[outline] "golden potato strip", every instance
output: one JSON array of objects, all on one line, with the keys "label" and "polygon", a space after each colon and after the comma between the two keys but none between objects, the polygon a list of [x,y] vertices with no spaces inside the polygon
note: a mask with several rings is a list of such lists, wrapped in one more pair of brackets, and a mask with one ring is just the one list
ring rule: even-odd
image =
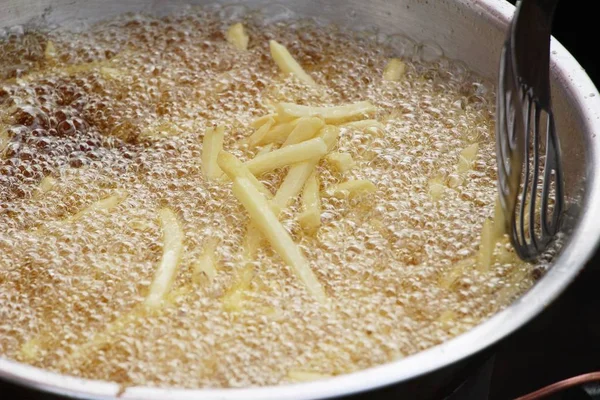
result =
[{"label": "golden potato strip", "polygon": [[278,114],[272,113],[256,118],[250,124],[251,128],[257,129],[259,128],[266,123],[269,119],[273,119],[274,120]]},{"label": "golden potato strip", "polygon": [[457,172],[462,173],[469,171],[472,167],[472,165],[476,158],[478,150],[478,143],[475,143],[463,149],[460,153],[457,168]]},{"label": "golden potato strip", "polygon": [[507,231],[505,218],[501,203],[499,197],[496,200],[494,210],[494,236],[497,238],[501,238]]},{"label": "golden potato strip", "polygon": [[275,143],[283,143],[294,129],[298,123],[300,119],[294,119],[293,121],[285,122],[274,125],[266,134],[261,140],[258,144]]},{"label": "golden potato strip", "polygon": [[246,167],[255,175],[260,175],[271,170],[297,163],[314,158],[318,158],[324,155],[327,151],[327,147],[322,138],[319,137],[300,143],[281,148],[259,156],[245,163]]},{"label": "golden potato strip", "polygon": [[50,63],[52,63],[56,60],[57,56],[57,52],[54,43],[50,40],[48,40],[46,44],[45,50],[44,53],[45,60]]},{"label": "golden potato strip", "polygon": [[465,270],[468,268],[473,268],[477,265],[477,261],[476,257],[470,257],[459,261],[454,264],[450,270],[450,271],[440,276],[438,282],[441,287],[448,289],[450,289],[458,279],[465,274]]},{"label": "golden potato strip", "polygon": [[436,202],[440,200],[443,196],[446,189],[446,186],[443,178],[438,176],[433,178],[429,180],[428,185],[429,193],[433,201]]},{"label": "golden potato strip", "polygon": [[343,173],[349,170],[355,166],[355,163],[350,153],[346,153],[336,152],[332,152],[325,157],[326,160],[339,171]]},{"label": "golden potato strip", "polygon": [[207,180],[213,180],[219,178],[223,173],[216,162],[218,155],[223,148],[224,132],[224,126],[219,126],[215,128],[212,127],[207,129],[204,135],[202,154],[202,164],[204,175]]},{"label": "golden potato strip", "polygon": [[110,211],[121,203],[128,195],[123,191],[119,191],[113,195],[97,201],[93,203],[89,206],[81,210],[74,215],[66,219],[67,222],[72,222],[76,221],[80,219],[84,216],[91,213],[99,211]]},{"label": "golden potato strip", "polygon": [[298,221],[303,229],[309,232],[313,232],[317,230],[321,223],[321,206],[319,190],[319,182],[314,170],[305,183],[302,198],[303,212],[298,217]]},{"label": "golden potato strip", "polygon": [[238,50],[246,50],[248,46],[249,38],[245,31],[244,27],[242,23],[238,23],[231,25],[228,29],[226,33],[226,40],[231,44]]},{"label": "golden potato strip", "polygon": [[53,189],[53,188],[56,184],[56,180],[52,177],[51,176],[47,176],[43,178],[42,178],[39,184],[36,192],[34,195],[35,198],[39,198],[39,197]]},{"label": "golden potato strip", "polygon": [[[308,178],[315,168],[319,160],[320,159],[316,158],[292,165],[276,193],[272,203],[283,210],[289,204],[290,200],[299,194]],[[339,128],[332,126],[325,126],[318,135],[323,139],[327,147],[328,152],[334,147],[339,134]]]},{"label": "golden potato strip", "polygon": [[159,215],[163,237],[163,252],[162,257],[151,284],[148,295],[145,300],[145,305],[151,308],[155,308],[161,305],[165,296],[170,289],[176,274],[183,250],[184,235],[181,224],[178,219],[177,215],[170,208],[163,208],[159,210]]},{"label": "golden potato strip", "polygon": [[489,219],[485,219],[482,229],[479,249],[477,257],[477,264],[480,270],[484,271],[488,271],[492,265],[493,257],[496,241],[494,235],[494,227],[492,221]]},{"label": "golden potato strip", "polygon": [[363,101],[355,103],[338,106],[320,107],[309,106],[282,102],[277,105],[277,110],[280,116],[289,120],[302,117],[319,117],[325,120],[326,123],[331,124],[341,123],[353,119],[365,118],[366,115],[373,113],[377,111],[376,107],[369,101]]},{"label": "golden potato strip", "polygon": [[0,125],[0,157],[3,155],[4,151],[8,145],[10,141],[11,138],[8,132],[5,128]]},{"label": "golden potato strip", "polygon": [[406,71],[406,66],[404,62],[397,58],[393,58],[388,61],[385,67],[383,73],[383,80],[388,81],[400,81],[404,75]]},{"label": "golden potato strip", "polygon": [[265,198],[249,183],[247,179],[238,178],[234,180],[233,189],[234,194],[247,210],[251,218],[261,232],[266,238],[274,249],[305,285],[308,291],[317,301],[322,302],[326,301],[326,296],[321,285],[314,274],[299,247],[295,244],[290,236],[271,209]]},{"label": "golden potato strip", "polygon": [[257,153],[256,155],[262,155],[268,153],[272,150],[274,146],[272,142],[271,144],[266,145],[261,148],[260,149]]},{"label": "golden potato strip", "polygon": [[235,282],[229,290],[225,294],[223,298],[223,308],[229,312],[236,312],[241,311],[244,294],[250,287],[253,278],[255,273],[251,265],[246,265],[237,272],[237,277]]},{"label": "golden potato strip", "polygon": [[281,147],[284,147],[302,142],[310,139],[314,137],[317,133],[325,124],[323,120],[319,118],[315,117],[303,117],[298,120],[298,122],[294,128],[290,133],[284,142]]},{"label": "golden potato strip", "polygon": [[310,371],[302,370],[290,370],[287,374],[287,378],[292,381],[297,382],[306,382],[324,379],[330,378],[331,375],[314,372]]},{"label": "golden potato strip", "polygon": [[273,59],[282,72],[296,76],[299,80],[308,85],[314,87],[318,86],[311,76],[309,76],[295,59],[291,55],[286,47],[280,44],[274,40],[270,40],[269,44],[271,55]]},{"label": "golden potato strip", "polygon": [[203,248],[202,253],[198,259],[193,264],[192,281],[197,284],[201,284],[205,280],[211,281],[217,276],[217,270],[218,258],[215,251],[218,243],[217,239],[209,239],[205,244]]},{"label": "golden potato strip", "polygon": [[248,225],[246,233],[244,237],[243,249],[245,258],[249,260],[254,259],[264,237],[263,236],[256,226],[256,225],[251,222]]},{"label": "golden potato strip", "polygon": [[[320,302],[324,302],[326,297],[322,287],[310,267],[300,249],[293,241],[290,235],[277,218],[267,200],[249,181],[246,177],[247,173],[240,173],[237,165],[231,161],[236,157],[222,151],[218,160],[220,167],[234,180],[233,193],[249,214],[251,220],[265,237],[274,249],[305,285],[309,293]],[[229,164],[233,164],[230,168]]]},{"label": "golden potato strip", "polygon": [[274,118],[269,118],[266,122],[257,129],[252,135],[248,137],[247,141],[250,146],[255,146],[263,142],[263,140],[275,122]]},{"label": "golden potato strip", "polygon": [[239,175],[244,175],[245,178],[249,180],[254,187],[268,199],[271,199],[273,196],[271,192],[248,170],[240,160],[235,157],[230,158],[228,153],[221,151],[217,158],[217,162],[221,169],[223,169],[222,164],[218,162],[220,156],[228,158],[228,162],[224,164],[228,170],[224,171],[228,177]]},{"label": "golden potato strip", "polygon": [[359,195],[371,193],[377,190],[377,187],[371,182],[367,180],[348,180],[348,181],[335,185],[327,190],[327,194],[339,198],[353,198]]}]

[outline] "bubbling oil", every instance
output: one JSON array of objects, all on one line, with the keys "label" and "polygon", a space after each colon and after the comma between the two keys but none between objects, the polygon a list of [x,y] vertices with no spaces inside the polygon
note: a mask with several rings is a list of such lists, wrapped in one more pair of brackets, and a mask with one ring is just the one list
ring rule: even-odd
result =
[{"label": "bubbling oil", "polygon": [[[0,158],[0,355],[54,371],[129,385],[171,386],[195,388],[270,385],[288,382],[291,369],[338,375],[385,363],[441,343],[489,318],[532,284],[530,267],[517,263],[495,264],[488,273],[469,267],[450,290],[439,285],[439,278],[458,261],[476,254],[482,221],[492,215],[495,197],[494,100],[493,87],[460,64],[442,58],[432,61],[405,58],[407,73],[401,82],[385,82],[379,77],[395,49],[372,37],[300,21],[264,24],[256,15],[241,18],[251,39],[247,53],[227,44],[224,33],[229,23],[215,10],[192,9],[164,18],[139,15],[121,16],[76,33],[66,31],[34,32],[10,31],[0,44],[0,126],[9,138]],[[318,167],[322,188],[350,178],[371,180],[379,189],[367,198],[347,199],[323,197],[322,225],[316,236],[303,234],[295,220],[300,207],[294,202],[281,219],[303,251],[331,300],[324,306],[313,301],[288,267],[266,246],[261,248],[253,265],[253,275],[238,312],[223,310],[222,296],[239,279],[240,249],[248,219],[226,183],[205,182],[201,173],[202,136],[205,129],[218,123],[226,127],[225,148],[246,160],[256,152],[238,141],[251,134],[250,121],[268,112],[267,106],[280,100],[315,105],[335,105],[361,100],[372,101],[385,130],[344,127],[336,150],[350,153],[358,165],[344,176],[323,162]],[[184,255],[167,305],[152,313],[139,312],[163,250],[156,210],[166,205],[177,212],[185,232]],[[311,90],[278,71],[268,52],[269,38],[282,42],[320,85],[321,91]],[[218,238],[219,271],[214,281],[192,284],[192,267],[207,240]],[[460,149],[479,141],[479,157],[463,180],[455,172]],[[99,200],[118,192],[127,195],[114,210],[88,213],[75,220],[69,218]],[[428,193],[428,180],[441,175],[451,186],[436,203]],[[275,191],[286,169],[264,175],[263,183]],[[49,190],[39,190],[43,177],[53,177]],[[53,42],[54,51],[48,55],[47,42]]]}]

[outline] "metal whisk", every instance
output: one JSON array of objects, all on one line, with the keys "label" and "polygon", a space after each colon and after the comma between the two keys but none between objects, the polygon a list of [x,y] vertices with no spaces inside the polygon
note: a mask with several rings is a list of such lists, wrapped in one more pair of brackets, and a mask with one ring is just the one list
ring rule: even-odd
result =
[{"label": "metal whisk", "polygon": [[504,213],[507,230],[510,234],[512,243],[519,257],[527,261],[534,261],[551,244],[560,226],[562,212],[564,208],[564,196],[560,149],[552,110],[549,77],[551,24],[558,0],[523,0],[518,3],[501,56],[497,102],[497,126],[496,130],[497,146],[498,177],[501,205]]}]

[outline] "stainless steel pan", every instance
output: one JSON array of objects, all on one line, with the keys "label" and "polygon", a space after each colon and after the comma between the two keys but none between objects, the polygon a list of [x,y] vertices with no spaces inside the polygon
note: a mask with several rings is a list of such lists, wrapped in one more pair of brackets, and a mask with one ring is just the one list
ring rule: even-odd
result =
[{"label": "stainless steel pan", "polygon": [[[127,399],[300,399],[333,397],[382,387],[394,384],[398,393],[410,393],[410,398],[436,397],[435,385],[449,382],[469,365],[475,357],[530,320],[554,300],[577,275],[596,248],[600,234],[600,138],[600,97],[597,90],[578,63],[556,40],[552,42],[552,72],[553,98],[565,163],[569,217],[567,224],[569,233],[566,245],[554,265],[536,285],[507,309],[470,331],[448,342],[402,360],[355,373],[317,382],[283,386],[241,389],[209,390],[166,389],[135,387],[120,393],[120,387],[113,383],[86,380],[60,375],[5,359],[0,358],[0,379],[57,393],[86,398],[112,398],[118,394]],[[425,52],[436,51],[435,43],[444,49],[445,56],[464,61],[471,69],[495,80],[501,46],[513,7],[503,0],[281,0],[276,3],[261,0],[238,3],[250,8],[262,8],[264,13],[275,18],[285,15],[291,11],[299,15],[316,17],[358,30],[376,27],[384,34],[401,34],[422,44]],[[43,23],[78,26],[80,19],[93,21],[130,11],[144,11],[166,13],[183,5],[178,1],[156,0],[0,0],[0,29],[18,24],[32,25]],[[228,8],[232,2],[222,1]],[[239,9],[229,8],[230,13]]]}]

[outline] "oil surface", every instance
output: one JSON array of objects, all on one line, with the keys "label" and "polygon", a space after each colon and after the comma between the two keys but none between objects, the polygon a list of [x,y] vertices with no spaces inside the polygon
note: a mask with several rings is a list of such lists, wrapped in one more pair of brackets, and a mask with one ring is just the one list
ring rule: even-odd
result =
[{"label": "oil surface", "polygon": [[[514,263],[497,263],[487,272],[468,265],[450,288],[440,285],[440,277],[452,272],[456,262],[476,255],[483,220],[492,216],[496,196],[493,87],[458,64],[442,58],[426,62],[417,56],[404,59],[407,73],[400,82],[383,82],[380,75],[395,49],[372,35],[355,34],[299,21],[268,23],[256,16],[241,17],[251,41],[247,53],[227,44],[224,34],[229,24],[215,11],[192,9],[164,18],[128,14],[78,32],[10,32],[0,43],[0,127],[5,139],[0,162],[0,355],[63,373],[133,385],[195,387],[239,387],[290,382],[290,370],[338,375],[385,363],[439,344],[473,327],[502,308],[532,284],[530,267]],[[225,148],[246,161],[256,153],[238,141],[251,134],[250,121],[269,112],[268,106],[281,100],[313,105],[333,105],[368,99],[379,108],[376,117],[386,129],[343,128],[337,150],[351,153],[358,166],[342,176],[323,161],[318,167],[322,189],[349,178],[368,179],[379,187],[375,194],[350,200],[323,196],[322,226],[315,236],[302,234],[295,219],[300,207],[294,202],[281,219],[298,242],[331,300],[327,305],[317,304],[269,246],[263,244],[252,266],[252,277],[238,312],[224,310],[223,297],[247,267],[239,254],[248,219],[227,183],[206,183],[201,174],[202,135],[206,128],[218,124],[226,126]],[[161,256],[162,242],[157,210],[165,205],[177,211],[185,233],[184,256],[167,304],[153,313],[140,309]],[[269,54],[269,38],[283,43],[324,90],[309,90],[292,77],[281,75]],[[214,281],[192,281],[192,266],[208,240],[218,238],[219,271]],[[460,151],[476,141],[480,148],[472,169],[461,176],[456,170]],[[116,208],[77,214],[96,202],[117,193],[123,199]],[[439,176],[447,186],[440,201],[432,201],[428,181]],[[285,168],[261,177],[274,192],[285,174]]]}]

